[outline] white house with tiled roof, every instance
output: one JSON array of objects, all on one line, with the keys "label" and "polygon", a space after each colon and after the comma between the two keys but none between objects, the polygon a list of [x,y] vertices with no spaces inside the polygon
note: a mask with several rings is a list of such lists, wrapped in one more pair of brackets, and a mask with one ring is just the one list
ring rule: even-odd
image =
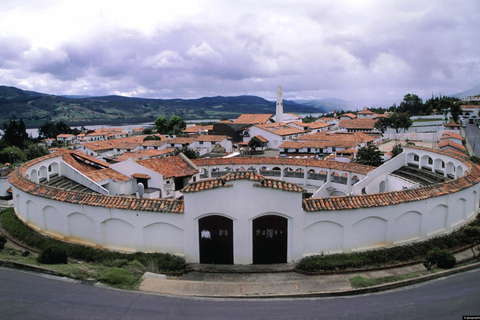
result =
[{"label": "white house with tiled roof", "polygon": [[[413,243],[450,233],[474,220],[479,211],[480,168],[465,158],[452,153],[417,147],[405,147],[404,152],[377,168],[348,163],[310,159],[267,157],[248,157],[197,159],[191,161],[182,156],[126,162],[110,165],[94,158],[67,151],[62,151],[32,160],[10,174],[15,214],[27,225],[36,231],[62,241],[122,252],[164,252],[182,256],[190,263],[223,264],[265,264],[295,262],[308,255],[364,251]],[[132,194],[115,195],[122,184],[131,186]],[[140,182],[147,190],[141,197]]]},{"label": "white house with tiled roof", "polygon": [[277,149],[282,142],[291,140],[305,133],[302,129],[298,129],[283,123],[273,123],[269,124],[258,124],[253,126],[248,129],[249,133],[249,137],[244,137],[244,142],[248,142],[253,136],[260,136],[264,137],[268,141],[266,145],[268,149]]},{"label": "white house with tiled roof", "polygon": [[369,108],[365,107],[364,108],[364,109],[358,112],[357,113],[357,119],[371,119],[375,118],[377,114],[367,109]]},{"label": "white house with tiled roof", "polygon": [[194,142],[190,147],[195,150],[200,153],[198,154],[201,156],[208,153],[212,152],[216,148],[223,151],[222,153],[233,153],[233,147],[231,139],[225,135],[201,135],[196,137]]}]

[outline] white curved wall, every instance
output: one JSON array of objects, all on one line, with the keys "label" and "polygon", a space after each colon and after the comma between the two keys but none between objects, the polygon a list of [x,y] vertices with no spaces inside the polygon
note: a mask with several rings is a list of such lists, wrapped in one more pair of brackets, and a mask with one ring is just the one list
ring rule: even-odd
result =
[{"label": "white curved wall", "polygon": [[[252,264],[252,226],[253,220],[264,215],[278,215],[288,219],[288,261],[296,261],[307,255],[326,253],[347,252],[392,246],[425,239],[450,232],[476,217],[478,206],[479,184],[440,196],[386,206],[360,208],[352,210],[342,209],[307,212],[302,209],[302,194],[267,188],[254,187],[255,181],[239,180],[227,182],[233,186],[185,194],[185,209],[183,214],[125,210],[65,202],[32,195],[13,186],[15,213],[28,225],[41,232],[66,241],[90,245],[94,247],[124,251],[166,252],[185,256],[188,262],[199,262],[198,219],[211,215],[221,215],[233,220],[234,264]],[[457,173],[461,162],[457,159],[444,159],[447,175],[449,168]],[[428,156],[420,154],[418,165],[423,158],[428,165]],[[406,161],[414,161],[414,154],[405,156]],[[29,168],[30,178],[34,177],[36,170]],[[435,164],[436,155],[431,156]]]}]

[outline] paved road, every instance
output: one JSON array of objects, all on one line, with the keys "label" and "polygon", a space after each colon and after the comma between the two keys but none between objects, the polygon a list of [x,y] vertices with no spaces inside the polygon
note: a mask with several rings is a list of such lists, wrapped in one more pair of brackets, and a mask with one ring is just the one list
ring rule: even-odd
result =
[{"label": "paved road", "polygon": [[478,156],[480,156],[480,129],[474,124],[467,124],[465,129],[466,137],[471,146],[474,150],[474,154]]},{"label": "paved road", "polygon": [[10,269],[0,268],[0,318],[5,320],[16,319],[230,319],[389,319],[462,319],[461,315],[480,315],[480,269],[426,283],[384,293],[340,298],[293,299],[277,300],[259,300],[196,299],[168,297],[108,289],[69,281],[60,281],[36,274],[32,274]]}]

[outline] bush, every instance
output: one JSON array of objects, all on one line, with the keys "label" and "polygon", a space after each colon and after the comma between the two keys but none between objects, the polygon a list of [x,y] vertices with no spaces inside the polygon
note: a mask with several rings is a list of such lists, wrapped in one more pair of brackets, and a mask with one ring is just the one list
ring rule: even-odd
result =
[{"label": "bush", "polygon": [[134,276],[130,271],[118,268],[111,268],[104,272],[99,275],[98,280],[105,283],[118,286],[125,285],[125,286],[134,284],[137,280]]},{"label": "bush", "polygon": [[41,263],[46,264],[65,264],[69,261],[67,261],[68,257],[67,251],[65,247],[61,245],[49,245],[43,249],[39,256],[37,260]]},{"label": "bush", "polygon": [[0,234],[0,251],[4,249],[2,248],[4,248],[7,241],[6,237]]},{"label": "bush", "polygon": [[434,248],[427,253],[423,261],[423,265],[429,270],[435,269],[436,268],[449,269],[454,267],[456,263],[456,259],[451,252],[438,248]]}]

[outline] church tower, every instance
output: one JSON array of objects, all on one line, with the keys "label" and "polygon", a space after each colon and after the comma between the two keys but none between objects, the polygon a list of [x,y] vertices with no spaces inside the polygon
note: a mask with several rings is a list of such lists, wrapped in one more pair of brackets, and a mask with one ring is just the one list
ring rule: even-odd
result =
[{"label": "church tower", "polygon": [[275,120],[278,124],[279,123],[283,122],[283,104],[282,97],[283,93],[280,84],[277,88],[276,95],[277,93],[276,112]]}]

